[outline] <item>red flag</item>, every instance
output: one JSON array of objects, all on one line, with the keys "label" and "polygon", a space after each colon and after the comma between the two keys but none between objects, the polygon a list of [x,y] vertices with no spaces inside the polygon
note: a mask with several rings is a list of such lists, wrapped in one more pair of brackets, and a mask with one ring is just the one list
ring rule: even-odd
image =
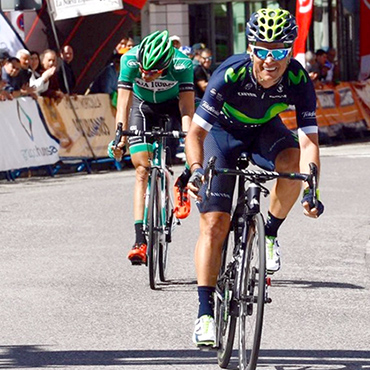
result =
[{"label": "red flag", "polygon": [[369,77],[370,73],[370,40],[369,35],[370,13],[370,0],[361,0],[360,9],[360,59],[361,63],[359,79],[363,80]]},{"label": "red flag", "polygon": [[298,27],[298,36],[295,42],[294,51],[294,56],[304,67],[305,63],[306,41],[308,34],[312,18],[313,4],[313,0],[297,0],[296,5],[296,19]]}]

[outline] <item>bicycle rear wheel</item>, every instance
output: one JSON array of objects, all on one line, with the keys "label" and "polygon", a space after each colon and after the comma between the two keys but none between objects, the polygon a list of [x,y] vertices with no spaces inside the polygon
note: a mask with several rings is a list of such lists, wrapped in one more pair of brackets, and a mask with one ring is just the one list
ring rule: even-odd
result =
[{"label": "bicycle rear wheel", "polygon": [[265,298],[266,280],[265,243],[264,221],[261,214],[257,214],[253,218],[249,220],[247,234],[245,239],[246,245],[245,254],[241,271],[240,290],[239,325],[239,370],[255,370],[257,363],[259,353],[263,322]]},{"label": "bicycle rear wheel", "polygon": [[218,280],[216,288],[215,307],[216,329],[216,335],[218,347],[217,353],[218,363],[221,368],[225,368],[228,366],[232,353],[235,335],[237,318],[232,312],[233,310],[234,286],[235,280],[235,272],[234,268],[226,271],[230,258],[228,258],[232,253],[235,242],[234,238],[235,236],[233,231],[230,231],[228,236],[225,241],[222,252],[221,266]]},{"label": "bicycle rear wheel", "polygon": [[161,228],[161,214],[160,179],[160,173],[157,168],[153,168],[151,174],[150,192],[148,210],[148,258],[149,276],[150,288],[155,290],[156,286],[156,282],[158,259],[158,254],[162,231]]},{"label": "bicycle rear wheel", "polygon": [[170,185],[169,181],[167,177],[165,177],[165,190],[164,188],[165,196],[165,208],[164,206],[165,214],[164,218],[166,221],[165,225],[166,227],[166,233],[165,237],[159,245],[159,277],[162,282],[166,281],[167,272],[168,252],[168,247],[172,237],[173,212],[173,205],[171,201],[170,192]]}]

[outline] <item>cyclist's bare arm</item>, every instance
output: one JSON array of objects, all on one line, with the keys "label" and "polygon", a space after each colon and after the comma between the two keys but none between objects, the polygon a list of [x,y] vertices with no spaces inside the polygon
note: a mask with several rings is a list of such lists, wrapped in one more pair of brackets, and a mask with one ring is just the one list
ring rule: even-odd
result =
[{"label": "cyclist's bare arm", "polygon": [[[117,105],[116,120],[116,128],[118,127],[118,123],[121,122],[122,124],[122,130],[128,130],[128,124],[129,114],[132,103],[132,98],[133,94],[131,90],[119,88],[118,91]],[[127,140],[127,136],[122,136],[121,141],[118,145],[118,149],[113,150],[115,157],[122,157],[122,149],[125,145]]]},{"label": "cyclist's bare arm", "polygon": [[[320,168],[319,147],[318,140],[318,134],[309,134],[299,133],[299,141],[301,153],[300,158],[300,172],[309,173],[309,163],[315,163],[318,169],[318,175]],[[302,204],[304,209],[304,214],[309,217],[317,218],[318,209],[314,208],[310,209],[309,204],[306,202]],[[309,186],[306,182],[304,185],[304,189],[308,189]]]},{"label": "cyclist's bare arm", "polygon": [[193,91],[185,91],[179,93],[179,107],[182,119],[182,129],[184,132],[188,132],[192,118],[194,114],[194,106],[195,96]]}]

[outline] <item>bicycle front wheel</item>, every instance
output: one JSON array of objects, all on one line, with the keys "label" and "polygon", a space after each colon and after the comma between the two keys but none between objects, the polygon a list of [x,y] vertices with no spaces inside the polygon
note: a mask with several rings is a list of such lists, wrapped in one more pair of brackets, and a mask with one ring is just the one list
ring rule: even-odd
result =
[{"label": "bicycle front wheel", "polygon": [[257,363],[259,352],[262,332],[264,309],[266,284],[266,269],[264,221],[261,214],[258,214],[248,221],[246,236],[245,240],[246,246],[244,259],[242,264],[240,286],[239,328],[239,370],[255,370]]},{"label": "bicycle front wheel", "polygon": [[149,276],[150,288],[154,290],[156,287],[156,280],[158,260],[158,254],[162,231],[161,224],[161,208],[160,185],[160,178],[161,174],[157,168],[153,168],[151,173],[150,192],[148,210],[148,258]]},{"label": "bicycle front wheel", "polygon": [[165,197],[165,204],[164,208],[165,214],[164,218],[166,221],[165,228],[166,226],[166,234],[164,239],[159,245],[159,277],[162,282],[166,281],[167,272],[168,252],[168,246],[170,242],[172,237],[173,215],[173,206],[170,195],[170,184],[169,179],[165,176],[165,187],[164,191]]},{"label": "bicycle front wheel", "polygon": [[232,256],[233,248],[235,249],[235,236],[234,231],[230,231],[225,241],[222,252],[221,265],[216,288],[215,307],[216,329],[216,335],[218,348],[217,353],[218,363],[221,368],[225,368],[228,366],[232,353],[235,335],[237,318],[235,314],[233,314],[235,273],[235,269],[231,266],[228,270],[228,264]]}]

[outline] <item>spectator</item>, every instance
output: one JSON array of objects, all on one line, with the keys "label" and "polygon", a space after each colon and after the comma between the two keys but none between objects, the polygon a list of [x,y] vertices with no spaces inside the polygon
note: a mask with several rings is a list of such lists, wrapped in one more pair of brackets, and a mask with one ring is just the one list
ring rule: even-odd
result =
[{"label": "spectator", "polygon": [[1,68],[5,65],[6,59],[7,61],[10,57],[9,53],[5,50],[4,49],[0,49],[0,68]]},{"label": "spectator", "polygon": [[2,73],[3,78],[7,84],[3,89],[14,97],[26,96],[29,95],[35,97],[34,93],[34,89],[29,88],[28,84],[20,85],[21,79],[18,77],[21,70],[21,64],[19,59],[15,57],[10,57],[5,63]]},{"label": "spectator", "polygon": [[41,69],[40,56],[38,52],[36,51],[31,51],[30,54],[30,65],[31,71],[41,74]]},{"label": "spectator", "polygon": [[[60,56],[62,60],[62,64],[58,71],[59,86],[63,93],[71,94],[75,86],[76,82],[75,76],[71,64],[74,57],[74,53],[73,49],[70,45],[66,45],[61,48]],[[65,77],[63,76],[65,71]],[[64,68],[64,73],[63,71]]]},{"label": "spectator", "polygon": [[113,53],[116,54],[122,54],[122,51],[126,49],[126,46],[129,38],[126,36],[124,36],[119,42],[116,46]]},{"label": "spectator", "polygon": [[201,50],[199,62],[200,61],[199,65],[195,67],[194,72],[194,84],[196,97],[201,99],[203,96],[207,86],[212,73],[210,68],[212,63],[212,53],[210,49],[206,48]]},{"label": "spectator", "polygon": [[327,53],[322,49],[320,49],[316,51],[316,60],[319,71],[318,76],[318,80],[322,82],[326,80],[328,69],[326,65],[325,67],[325,64],[327,60]]},{"label": "spectator", "polygon": [[175,35],[174,35],[169,38],[172,42],[172,45],[177,49],[179,49],[180,48],[182,44],[181,43],[181,38],[179,36]]},{"label": "spectator", "polygon": [[99,93],[106,93],[112,96],[117,90],[117,84],[120,68],[120,61],[121,55],[115,54],[112,58],[112,60],[99,74],[93,82],[90,87],[90,91],[89,92],[94,94]]},{"label": "spectator", "polygon": [[5,61],[2,72],[2,76],[5,81],[6,81],[8,86],[9,86],[8,90],[18,90],[22,87],[18,85],[19,83],[19,79],[15,78],[19,75],[20,69],[20,62],[18,58],[14,57],[11,57]]},{"label": "spectator", "polygon": [[132,49],[132,48],[135,44],[134,45],[134,41],[130,36],[127,40],[126,44],[125,44],[126,46],[125,47],[120,49],[118,54],[120,55],[120,56],[124,54],[131,49]]},{"label": "spectator", "polygon": [[30,86],[36,89],[36,94],[39,95],[47,90],[49,85],[49,80],[51,76],[55,73],[57,67],[53,66],[42,73],[41,69],[39,53],[35,51],[30,51],[30,67],[31,71]]},{"label": "spectator", "polygon": [[4,88],[7,86],[7,82],[6,81],[2,79],[2,69],[6,62],[10,57],[10,56],[6,50],[1,49],[0,52],[0,101],[11,100],[13,99],[12,95]]},{"label": "spectator", "polygon": [[305,68],[309,75],[312,81],[317,81],[318,79],[319,73],[319,69],[318,65],[316,61],[316,55],[315,53],[311,51],[307,51],[305,55],[305,59],[306,63],[305,64]]},{"label": "spectator", "polygon": [[25,49],[20,49],[16,54],[16,58],[20,59],[20,64],[21,68],[17,78],[20,80],[19,84],[22,86],[26,84],[27,84],[28,86],[31,75],[30,66],[30,53],[29,51]]},{"label": "spectator", "polygon": [[202,50],[206,48],[205,44],[201,43],[198,43],[194,44],[192,48],[193,48],[194,56],[193,61],[193,65],[194,67],[200,64],[200,54]]},{"label": "spectator", "polygon": [[326,81],[334,82],[335,83],[339,83],[339,73],[340,75],[339,67],[338,63],[336,59],[336,50],[333,48],[329,48],[328,52],[327,53],[327,59],[326,63],[329,69],[328,72]]},{"label": "spectator", "polygon": [[191,59],[193,59],[194,55],[194,52],[192,47],[188,46],[182,46],[179,48],[179,52],[180,51]]},{"label": "spectator", "polygon": [[[49,79],[49,85],[46,91],[41,93],[42,96],[55,99],[58,103],[64,96],[64,93],[61,91],[58,76],[55,72]],[[40,58],[42,67],[42,73],[48,70],[53,68],[57,68],[57,54],[54,50],[46,49],[42,54]]]},{"label": "spectator", "polygon": [[134,42],[133,38],[129,37],[126,45],[126,49],[130,50],[131,49],[135,46],[135,42]]}]

